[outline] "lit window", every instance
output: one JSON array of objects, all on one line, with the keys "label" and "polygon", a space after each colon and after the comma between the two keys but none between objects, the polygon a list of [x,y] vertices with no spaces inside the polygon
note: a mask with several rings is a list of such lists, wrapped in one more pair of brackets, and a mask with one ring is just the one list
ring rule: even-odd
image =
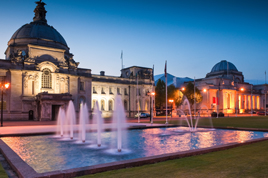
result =
[{"label": "lit window", "polygon": [[94,86],[93,88],[93,93],[96,94],[97,94],[96,88]]},{"label": "lit window", "polygon": [[103,87],[102,86],[101,93],[101,94],[105,94],[105,91]]},{"label": "lit window", "polygon": [[105,109],[105,101],[103,100],[101,100],[101,110],[104,111]]},{"label": "lit window", "polygon": [[113,101],[111,100],[109,100],[109,111],[112,111],[113,109]]},{"label": "lit window", "polygon": [[109,90],[109,94],[113,94],[112,89],[112,87],[110,87]]},{"label": "lit window", "polygon": [[51,75],[51,71],[49,69],[45,68],[43,71],[42,78],[42,88],[52,88],[52,80],[51,82],[52,78]]}]

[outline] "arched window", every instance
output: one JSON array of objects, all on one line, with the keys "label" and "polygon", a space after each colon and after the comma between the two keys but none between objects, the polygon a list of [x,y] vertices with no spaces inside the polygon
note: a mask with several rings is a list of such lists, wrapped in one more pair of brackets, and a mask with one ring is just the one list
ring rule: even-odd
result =
[{"label": "arched window", "polygon": [[124,100],[124,109],[127,110],[127,104],[128,106],[127,101],[127,100]]},{"label": "arched window", "polygon": [[111,100],[109,100],[109,111],[112,111],[113,109],[113,101]]},{"label": "arched window", "polygon": [[104,111],[105,109],[105,101],[103,100],[101,100],[101,110]]},{"label": "arched window", "polygon": [[51,71],[47,68],[46,67],[43,71],[42,76],[42,88],[52,88],[52,82]]}]

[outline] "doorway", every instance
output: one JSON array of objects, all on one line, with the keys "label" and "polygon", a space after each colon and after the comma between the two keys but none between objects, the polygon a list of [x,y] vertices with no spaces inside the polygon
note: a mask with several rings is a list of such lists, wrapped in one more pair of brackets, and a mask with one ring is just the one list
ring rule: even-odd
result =
[{"label": "doorway", "polygon": [[60,105],[52,105],[52,121],[56,121],[57,119],[57,115],[58,117],[59,108],[62,106]]},{"label": "doorway", "polygon": [[30,110],[29,113],[29,120],[34,120],[34,116],[33,118],[34,114],[33,110]]}]

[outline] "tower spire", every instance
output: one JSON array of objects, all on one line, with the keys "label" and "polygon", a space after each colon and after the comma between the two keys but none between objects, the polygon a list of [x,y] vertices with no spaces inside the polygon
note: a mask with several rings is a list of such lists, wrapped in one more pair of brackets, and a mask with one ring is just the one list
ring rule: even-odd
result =
[{"label": "tower spire", "polygon": [[44,6],[47,5],[43,2],[42,1],[42,0],[34,2],[37,4],[36,8],[34,10],[35,15],[33,19],[34,22],[39,22],[47,24],[46,16],[46,12],[48,11],[46,11]]}]

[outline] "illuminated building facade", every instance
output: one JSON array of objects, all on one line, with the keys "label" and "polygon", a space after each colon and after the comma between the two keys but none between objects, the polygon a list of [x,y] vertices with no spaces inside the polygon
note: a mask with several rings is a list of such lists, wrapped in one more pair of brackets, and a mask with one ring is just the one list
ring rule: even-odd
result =
[{"label": "illuminated building facade", "polygon": [[[10,89],[7,90],[4,99],[4,120],[55,120],[60,106],[66,107],[71,99],[74,103],[75,109],[78,113],[81,103],[86,103],[90,112],[91,110],[93,101],[98,100],[102,106],[103,115],[110,116],[114,108],[113,103],[117,90],[122,94],[124,102],[126,101],[126,114],[130,114],[137,110],[136,105],[132,105],[136,100],[136,92],[134,88],[137,73],[138,74],[139,84],[139,91],[141,91],[140,103],[141,109],[147,111],[148,107],[148,97],[145,93],[153,90],[153,70],[149,68],[135,67],[121,69],[121,77],[111,77],[103,75],[92,75],[90,69],[78,68],[79,63],[75,61],[66,42],[59,32],[51,26],[47,24],[46,16],[45,3],[41,1],[36,1],[37,6],[34,11],[35,15],[32,22],[24,25],[16,31],[8,42],[8,46],[5,52],[6,59],[0,61],[0,79],[10,83]],[[110,93],[110,88],[113,94]]]},{"label": "illuminated building facade", "polygon": [[207,109],[217,112],[217,106],[219,111],[219,112],[228,113],[243,113],[248,112],[252,109],[256,111],[265,108],[265,96],[264,94],[266,89],[264,85],[253,85],[244,81],[244,77],[242,72],[238,71],[235,65],[230,62],[224,60],[214,65],[210,73],[207,74],[205,78],[197,79],[195,80],[195,84],[197,88],[201,91],[203,98],[202,102],[196,105],[198,109]]}]

